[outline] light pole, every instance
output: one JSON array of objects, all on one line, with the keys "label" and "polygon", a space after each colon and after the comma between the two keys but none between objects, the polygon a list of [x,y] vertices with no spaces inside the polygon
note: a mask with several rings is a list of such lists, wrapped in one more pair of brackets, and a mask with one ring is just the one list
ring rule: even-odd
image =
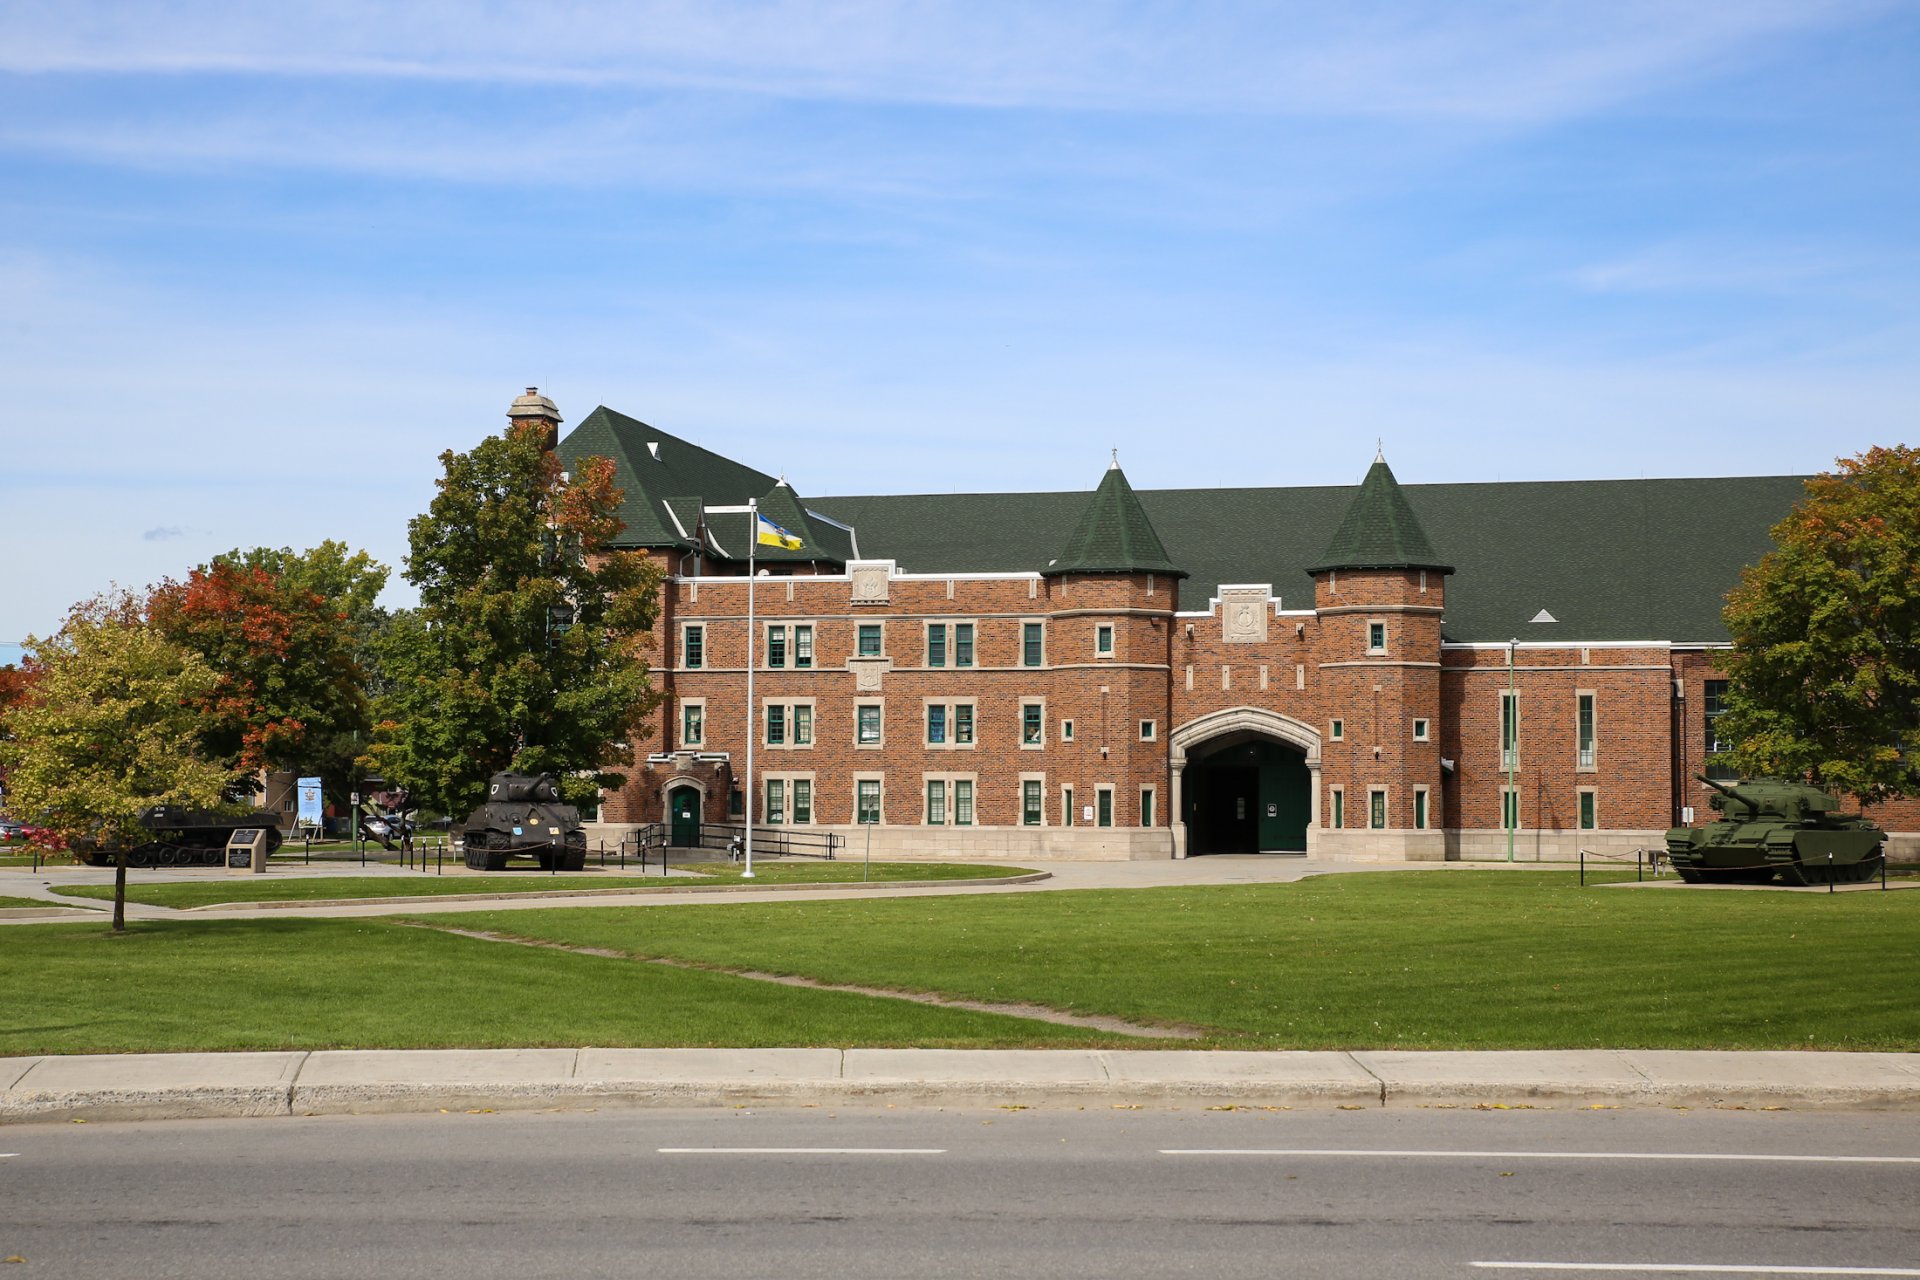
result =
[{"label": "light pole", "polygon": [[[1503,800],[1503,815],[1507,836],[1507,862],[1515,862],[1515,837],[1519,814],[1519,804],[1516,779],[1519,750],[1519,722],[1515,682],[1515,654],[1519,638],[1515,637],[1509,641],[1508,686],[1502,726],[1502,746],[1507,768],[1507,792]],[[1559,620],[1543,607],[1529,622],[1536,624],[1555,624]]]}]

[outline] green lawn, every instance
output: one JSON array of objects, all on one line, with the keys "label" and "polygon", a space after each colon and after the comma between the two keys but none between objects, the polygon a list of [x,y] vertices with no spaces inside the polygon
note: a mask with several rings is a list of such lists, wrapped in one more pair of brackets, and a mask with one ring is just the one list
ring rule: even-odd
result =
[{"label": "green lawn", "polygon": [[117,938],[101,924],[13,926],[4,935],[8,983],[0,1025],[0,1055],[351,1047],[710,1046],[800,1046],[1079,1047],[1120,1043],[1120,1038],[1032,1021],[784,986],[715,974],[466,939],[383,921],[247,920],[138,922]]},{"label": "green lawn", "polygon": [[439,916],[434,919],[631,952],[857,983],[1209,1026],[1221,1048],[1691,1048],[1920,1049],[1920,1009],[1908,977],[1920,964],[1920,892],[1809,895],[1579,887],[1569,872],[1353,873],[1290,884],[734,905],[618,911],[586,909]]},{"label": "green lawn", "polygon": [[[128,883],[128,901],[171,908],[189,908],[229,902],[297,901],[595,889],[648,888],[690,883],[686,878],[578,874],[365,876],[278,878],[228,877],[217,871],[205,881]],[[847,862],[757,863],[755,881],[742,881],[739,869],[726,863],[690,864],[687,868],[715,881],[760,884],[858,882],[863,878],[860,864]],[[1026,874],[1029,868],[946,864],[886,864],[872,866],[872,881],[948,880]],[[112,885],[79,885],[54,888],[62,896],[112,900]]]},{"label": "green lawn", "polygon": [[56,908],[62,905],[42,899],[0,895],[0,909],[27,908]]}]

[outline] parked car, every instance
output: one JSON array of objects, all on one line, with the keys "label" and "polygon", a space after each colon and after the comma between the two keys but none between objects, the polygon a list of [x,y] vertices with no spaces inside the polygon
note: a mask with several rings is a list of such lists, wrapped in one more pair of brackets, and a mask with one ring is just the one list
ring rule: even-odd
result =
[{"label": "parked car", "polygon": [[0,818],[0,841],[16,841],[22,839],[25,831],[24,824],[14,820],[4,818]]},{"label": "parked car", "polygon": [[386,814],[375,818],[368,819],[364,824],[364,829],[368,834],[381,838],[395,838],[414,833],[418,824],[409,819],[404,819],[398,814]]}]

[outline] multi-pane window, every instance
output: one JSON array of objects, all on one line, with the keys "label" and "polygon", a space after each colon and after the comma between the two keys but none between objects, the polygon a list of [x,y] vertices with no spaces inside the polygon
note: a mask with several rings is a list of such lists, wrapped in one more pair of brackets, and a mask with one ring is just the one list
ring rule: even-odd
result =
[{"label": "multi-pane window", "polygon": [[1386,627],[1384,623],[1374,622],[1368,624],[1368,650],[1372,653],[1384,653],[1386,649]]},{"label": "multi-pane window", "polygon": [[704,657],[704,625],[693,624],[685,627],[683,631],[683,666],[689,669],[697,669],[703,667]]},{"label": "multi-pane window", "polygon": [[946,823],[946,807],[947,787],[945,779],[929,779],[926,785],[927,821],[928,825],[942,825]]},{"label": "multi-pane window", "polygon": [[798,669],[810,669],[813,665],[813,627],[809,624],[794,625],[793,632],[794,666]]},{"label": "multi-pane window", "polygon": [[1344,792],[1342,788],[1332,788],[1330,795],[1332,812],[1330,825],[1334,828],[1343,828],[1345,816],[1344,811]]},{"label": "multi-pane window", "polygon": [[1503,692],[1501,696],[1501,732],[1502,752],[1501,769],[1506,770],[1516,769],[1518,761],[1517,740],[1518,729],[1517,708],[1517,695]]},{"label": "multi-pane window", "polygon": [[776,625],[768,628],[766,647],[766,665],[770,668],[784,668],[787,664],[788,628],[784,625]]},{"label": "multi-pane window", "polygon": [[970,703],[954,705],[954,736],[956,744],[971,744],[974,740],[974,706]]},{"label": "multi-pane window", "polygon": [[859,704],[856,709],[857,723],[856,742],[861,745],[876,745],[882,742],[882,707],[878,704]]},{"label": "multi-pane window", "polygon": [[786,719],[787,707],[780,705],[769,705],[766,709],[766,742],[770,745],[784,745],[786,741]]},{"label": "multi-pane window", "polygon": [[1023,623],[1022,656],[1022,666],[1037,667],[1043,665],[1044,657],[1044,637],[1043,624],[1035,622]]},{"label": "multi-pane window", "polygon": [[883,631],[880,623],[863,623],[858,625],[856,655],[863,658],[882,656],[882,639]]},{"label": "multi-pane window", "polygon": [[1140,827],[1149,828],[1154,825],[1155,809],[1155,791],[1151,788],[1142,788],[1139,794]]},{"label": "multi-pane window", "polygon": [[1384,829],[1387,825],[1387,794],[1384,790],[1374,789],[1369,792],[1369,826],[1373,829]]},{"label": "multi-pane window", "polygon": [[879,824],[881,816],[881,782],[877,779],[862,779],[857,782],[856,820],[858,824],[869,825]]},{"label": "multi-pane window", "polygon": [[974,625],[970,623],[959,623],[953,625],[953,655],[955,667],[968,668],[974,666]]},{"label": "multi-pane window", "polygon": [[681,746],[699,746],[704,744],[704,705],[700,703],[685,703],[682,707],[682,723]]},{"label": "multi-pane window", "polygon": [[1043,825],[1043,800],[1044,782],[1036,779],[1027,779],[1022,782],[1022,825],[1033,826]]},{"label": "multi-pane window", "polygon": [[925,716],[926,744],[931,745],[971,745],[974,740],[974,707],[972,703],[927,704]]},{"label": "multi-pane window", "polygon": [[786,782],[782,779],[767,779],[766,784],[765,822],[769,824],[779,824],[786,821]]},{"label": "multi-pane window", "polygon": [[1022,745],[1042,746],[1044,739],[1044,709],[1041,703],[1024,703],[1022,707]]},{"label": "multi-pane window", "polygon": [[765,712],[766,730],[764,740],[769,746],[811,746],[813,741],[813,707],[809,704],[768,704]]},{"label": "multi-pane window", "polygon": [[1706,776],[1715,780],[1730,780],[1739,778],[1738,771],[1715,761],[1714,754],[1732,749],[1733,743],[1718,734],[1717,722],[1725,710],[1725,700],[1728,682],[1723,680],[1709,680],[1704,682],[1703,695],[1703,712],[1705,727],[1705,749],[1707,761]]},{"label": "multi-pane window", "polygon": [[793,746],[811,746],[813,741],[813,707],[809,704],[798,704],[792,707],[791,717]]},{"label": "multi-pane window", "polygon": [[954,822],[958,825],[972,825],[974,820],[973,781],[966,779],[956,779],[953,784],[953,796]]},{"label": "multi-pane window", "polygon": [[948,708],[943,705],[928,705],[927,710],[927,725],[926,742],[931,745],[942,745],[947,742],[948,722]]},{"label": "multi-pane window", "polygon": [[1429,818],[1428,814],[1429,792],[1424,789],[1417,789],[1413,794],[1414,807],[1413,816],[1413,825],[1416,830],[1427,830]]},{"label": "multi-pane window", "polygon": [[1096,628],[1096,657],[1112,657],[1114,653],[1114,627],[1110,624],[1098,624]]},{"label": "multi-pane window", "polygon": [[1580,790],[1578,794],[1578,825],[1580,830],[1593,830],[1597,828],[1596,793],[1591,790]]},{"label": "multi-pane window", "polygon": [[1583,693],[1577,696],[1577,765],[1582,768],[1591,768],[1595,766],[1595,694]]},{"label": "multi-pane window", "polygon": [[810,824],[812,819],[811,800],[813,782],[809,779],[796,779],[791,783],[793,823],[798,824]]},{"label": "multi-pane window", "polygon": [[945,667],[947,663],[947,651],[948,625],[943,623],[928,624],[926,635],[926,665],[931,668]]},{"label": "multi-pane window", "polygon": [[1097,790],[1096,802],[1097,826],[1102,827],[1113,827],[1113,792],[1111,788],[1103,787]]}]

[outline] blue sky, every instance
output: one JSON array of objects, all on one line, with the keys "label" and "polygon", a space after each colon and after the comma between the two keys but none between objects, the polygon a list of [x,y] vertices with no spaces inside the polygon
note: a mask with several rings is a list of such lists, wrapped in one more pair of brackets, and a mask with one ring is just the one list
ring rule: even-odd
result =
[{"label": "blue sky", "polygon": [[1920,389],[1920,8],[1911,3],[1082,3],[749,3],[97,4],[14,0],[0,9],[0,357],[9,410],[0,417],[0,641],[51,630],[75,598],[184,571],[224,548],[344,539],[397,566],[445,450],[492,432],[523,385],[540,384],[572,422],[601,402],[790,478],[803,494],[1093,487],[1113,447],[1139,487],[1357,482],[1379,438],[1404,482],[1813,471],[1872,444],[1910,440]]}]

